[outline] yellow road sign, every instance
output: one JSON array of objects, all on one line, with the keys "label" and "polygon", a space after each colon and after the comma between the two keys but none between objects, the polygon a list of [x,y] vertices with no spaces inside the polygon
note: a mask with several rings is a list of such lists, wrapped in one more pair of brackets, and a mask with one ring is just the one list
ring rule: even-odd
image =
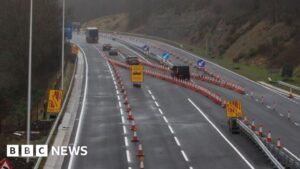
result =
[{"label": "yellow road sign", "polygon": [[50,90],[49,93],[48,104],[47,108],[47,112],[52,113],[57,113],[59,112],[61,108],[62,98],[62,90]]},{"label": "yellow road sign", "polygon": [[141,65],[132,65],[131,68],[131,81],[134,83],[142,83],[144,80],[143,70],[143,66]]},{"label": "yellow road sign", "polygon": [[76,45],[72,45],[72,53],[73,55],[77,55],[79,50],[79,49]]},{"label": "yellow road sign", "polygon": [[229,101],[226,103],[227,117],[230,118],[238,118],[242,117],[243,113],[242,112],[242,108],[241,101]]}]

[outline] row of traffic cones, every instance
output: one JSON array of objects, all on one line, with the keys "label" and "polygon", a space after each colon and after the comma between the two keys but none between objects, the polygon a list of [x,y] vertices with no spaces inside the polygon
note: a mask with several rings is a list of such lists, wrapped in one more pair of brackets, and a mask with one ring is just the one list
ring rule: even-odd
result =
[{"label": "row of traffic cones", "polygon": [[[115,75],[116,78],[117,76],[117,82],[123,96],[123,98],[124,102],[123,102],[126,107],[126,111],[128,114],[127,120],[131,121],[130,129],[133,133],[133,135],[131,141],[131,142],[136,143],[140,142],[140,140],[137,135],[137,131],[138,129],[132,113],[132,109],[129,103],[128,96],[122,79],[118,72],[115,68],[114,64],[111,64],[113,69],[113,71]],[[139,160],[140,164],[139,165],[140,169],[144,169],[144,160],[143,162],[144,157],[144,153],[141,142],[138,145],[138,149],[137,156],[140,161]]]},{"label": "row of traffic cones", "polygon": [[[251,130],[256,133],[259,137],[264,138],[263,130],[263,126],[261,123],[259,126],[258,131],[256,131],[255,121],[253,119],[250,125]],[[272,140],[272,135],[270,129],[267,134],[267,137],[265,138],[267,142],[267,143],[271,144],[273,143]],[[276,147],[280,149],[283,148],[281,141],[281,140],[282,139],[278,138],[276,143]],[[248,126],[249,123],[248,120],[247,116],[244,116],[244,121],[243,119],[244,124]]]}]

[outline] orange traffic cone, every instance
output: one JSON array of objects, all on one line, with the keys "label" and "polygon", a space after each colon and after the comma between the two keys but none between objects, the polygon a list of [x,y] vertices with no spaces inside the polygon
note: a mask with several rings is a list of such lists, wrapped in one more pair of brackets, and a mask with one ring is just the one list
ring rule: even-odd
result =
[{"label": "orange traffic cone", "polygon": [[282,148],[281,139],[279,138],[278,137],[276,147],[280,149]]},{"label": "orange traffic cone", "polygon": [[261,124],[259,127],[259,132],[258,133],[261,138],[263,135],[263,128]]},{"label": "orange traffic cone", "polygon": [[128,114],[128,118],[126,119],[130,120],[134,120],[131,110],[130,112],[129,110]]},{"label": "orange traffic cone", "polygon": [[272,143],[272,140],[271,131],[269,131],[267,137],[267,141],[268,143]]},{"label": "orange traffic cone", "polygon": [[248,120],[246,115],[244,118],[244,124],[247,125],[248,125]]},{"label": "orange traffic cone", "polygon": [[140,161],[140,169],[144,169],[144,162],[142,161]]},{"label": "orange traffic cone", "polygon": [[137,131],[137,129],[134,119],[131,123],[131,130],[133,131]]},{"label": "orange traffic cone", "polygon": [[133,136],[131,141],[134,142],[139,142],[139,139],[138,139],[136,131],[134,131]]},{"label": "orange traffic cone", "polygon": [[140,158],[138,159],[142,159],[144,157],[144,153],[142,148],[142,144],[139,144],[138,148],[138,152],[137,156]]},{"label": "orange traffic cone", "polygon": [[255,128],[256,130],[254,119],[251,124],[251,130],[254,131],[255,131]]}]

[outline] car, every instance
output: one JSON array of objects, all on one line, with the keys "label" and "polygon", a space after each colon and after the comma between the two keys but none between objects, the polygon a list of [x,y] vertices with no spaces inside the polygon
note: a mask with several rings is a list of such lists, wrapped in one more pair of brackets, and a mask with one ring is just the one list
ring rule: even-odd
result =
[{"label": "car", "polygon": [[111,48],[109,51],[109,55],[112,56],[118,56],[118,50],[114,48]]},{"label": "car", "polygon": [[112,47],[112,45],[110,44],[105,44],[102,46],[102,50],[105,51],[110,51],[110,50]]},{"label": "car", "polygon": [[129,55],[126,59],[126,63],[129,65],[138,65],[139,63],[138,57],[130,56]]}]

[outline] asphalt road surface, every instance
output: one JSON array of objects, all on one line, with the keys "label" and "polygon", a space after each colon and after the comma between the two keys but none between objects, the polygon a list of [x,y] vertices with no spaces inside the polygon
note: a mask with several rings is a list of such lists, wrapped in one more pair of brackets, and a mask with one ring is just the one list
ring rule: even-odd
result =
[{"label": "asphalt road surface", "polygon": [[[262,154],[244,135],[234,135],[229,132],[224,109],[216,105],[205,97],[194,92],[176,85],[147,76],[141,88],[135,88],[130,81],[130,71],[121,68],[117,68],[123,80],[134,115],[138,130],[137,132],[145,153],[144,162],[145,168],[166,169],[186,169],[211,168],[215,169],[222,168],[238,169],[245,168],[273,168]],[[112,71],[105,58],[106,53],[101,51],[102,44],[110,42],[114,46],[139,57],[139,53],[117,42],[104,38],[100,38],[99,44],[86,44],[84,36],[75,35],[74,40],[84,51],[87,59],[88,79],[86,98],[83,104],[85,106],[83,118],[77,118],[79,125],[73,129],[70,145],[75,142],[79,145],[88,146],[88,155],[70,158],[66,158],[62,168],[95,168],[104,169],[139,168],[140,162],[136,156],[137,152],[137,143],[131,143],[132,133],[130,129],[130,123],[127,119],[122,97],[118,88],[116,90],[115,79],[112,75]],[[280,134],[280,125],[285,126],[290,123],[284,121],[281,117],[270,113],[267,108],[248,96],[242,96],[231,91],[211,85],[205,84],[213,90],[227,98],[238,98],[242,99],[246,111],[251,111],[259,122],[272,117],[273,122],[278,124],[276,134]],[[114,59],[124,62],[124,58],[120,56],[110,56]],[[299,130],[296,126],[290,125],[291,130]],[[171,48],[176,52],[181,51]]]}]

